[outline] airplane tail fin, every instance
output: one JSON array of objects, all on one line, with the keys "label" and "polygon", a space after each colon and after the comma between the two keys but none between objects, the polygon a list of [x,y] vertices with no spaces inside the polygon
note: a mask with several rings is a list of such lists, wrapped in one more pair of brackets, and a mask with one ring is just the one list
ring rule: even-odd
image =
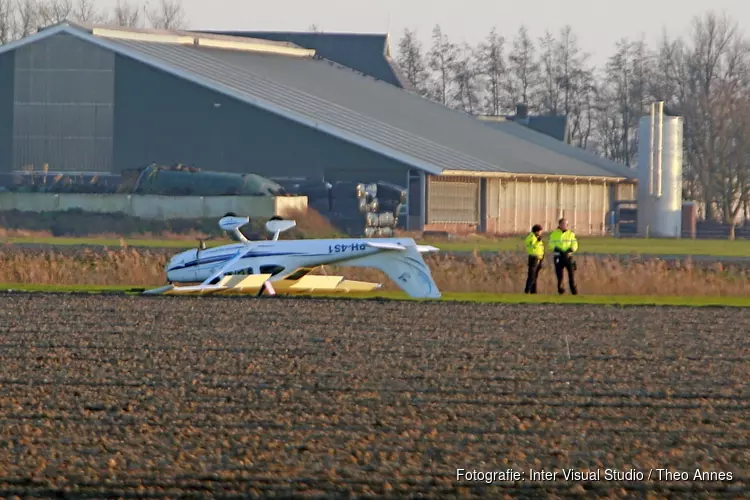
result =
[{"label": "airplane tail fin", "polygon": [[389,243],[388,240],[369,245],[383,250],[375,254],[345,261],[339,262],[335,265],[350,267],[371,267],[381,270],[395,283],[410,296],[414,298],[428,298],[435,299],[440,298],[441,294],[432,276],[429,268],[422,257],[420,250],[416,244],[404,245],[404,240],[400,238],[398,244]]}]

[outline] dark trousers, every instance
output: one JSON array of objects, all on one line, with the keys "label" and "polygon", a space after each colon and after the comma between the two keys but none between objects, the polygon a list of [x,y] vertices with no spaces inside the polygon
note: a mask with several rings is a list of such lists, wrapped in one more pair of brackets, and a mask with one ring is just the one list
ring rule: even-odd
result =
[{"label": "dark trousers", "polygon": [[558,287],[558,291],[561,295],[565,292],[565,288],[563,284],[564,275],[564,271],[567,270],[570,290],[573,295],[577,295],[577,289],[575,279],[576,264],[573,258],[564,253],[555,253],[555,269]]},{"label": "dark trousers", "polygon": [[528,258],[528,272],[526,284],[524,293],[537,294],[537,286],[538,276],[543,264],[543,258],[541,259],[535,256],[529,255]]}]

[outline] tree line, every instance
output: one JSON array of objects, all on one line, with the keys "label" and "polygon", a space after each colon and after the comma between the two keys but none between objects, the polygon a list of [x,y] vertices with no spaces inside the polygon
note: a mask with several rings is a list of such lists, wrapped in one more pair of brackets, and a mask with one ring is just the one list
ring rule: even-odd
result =
[{"label": "tree line", "polygon": [[477,46],[454,43],[438,24],[432,29],[431,45],[423,47],[416,32],[406,29],[399,41],[396,59],[405,75],[420,94],[445,105],[475,115],[513,115],[517,104],[527,105],[530,114],[568,116],[573,145],[599,153],[614,161],[633,167],[637,164],[637,131],[639,119],[649,111],[652,101],[665,101],[665,112],[684,117],[684,198],[699,202],[705,218],[731,223],[739,216],[750,218],[750,39],[743,36],[736,22],[728,17],[709,12],[694,18],[686,37],[671,37],[665,31],[656,46],[650,46],[642,39],[621,39],[602,68],[590,63],[590,55],[581,49],[573,29],[566,25],[556,33],[548,31],[536,39],[524,25],[508,38],[493,28]]},{"label": "tree line", "polygon": [[[570,25],[535,38],[524,25],[508,37],[493,28],[477,46],[453,42],[438,24],[432,29],[431,45],[423,46],[414,30],[405,30],[397,45],[397,61],[416,91],[442,104],[474,115],[513,115],[517,104],[525,104],[533,115],[567,115],[573,144],[629,166],[637,165],[637,124],[653,100],[665,101],[665,111],[684,117],[684,198],[699,202],[706,219],[730,223],[741,214],[750,219],[750,42],[731,18],[708,12],[693,19],[686,37],[670,37],[665,31],[656,46],[650,46],[642,39],[621,39],[604,65],[600,68],[590,62],[590,55],[580,48],[576,35]],[[180,0],[145,0],[142,4],[119,0],[111,10],[97,9],[95,0],[0,0],[0,44],[35,33],[38,29],[67,19],[86,23],[167,29],[188,29],[188,21]],[[321,31],[315,24],[309,30]]]},{"label": "tree line", "polygon": [[40,28],[68,20],[92,24],[108,24],[138,28],[171,29],[186,29],[188,24],[186,15],[180,0],[146,0],[141,4],[124,0],[118,0],[113,8],[108,10],[98,8],[95,0],[22,0],[0,0],[0,45],[36,33]]}]

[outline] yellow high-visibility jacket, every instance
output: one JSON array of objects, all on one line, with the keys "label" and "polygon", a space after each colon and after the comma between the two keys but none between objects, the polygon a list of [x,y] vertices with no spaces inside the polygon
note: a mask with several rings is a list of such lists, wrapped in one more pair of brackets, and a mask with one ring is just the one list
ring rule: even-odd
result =
[{"label": "yellow high-visibility jacket", "polygon": [[550,234],[549,245],[549,251],[565,253],[569,251],[574,252],[578,251],[578,243],[574,233],[570,230],[563,231],[558,228]]},{"label": "yellow high-visibility jacket", "polygon": [[539,240],[535,234],[532,232],[525,238],[525,245],[527,253],[532,256],[535,256],[541,259],[544,255],[544,245],[543,241]]}]

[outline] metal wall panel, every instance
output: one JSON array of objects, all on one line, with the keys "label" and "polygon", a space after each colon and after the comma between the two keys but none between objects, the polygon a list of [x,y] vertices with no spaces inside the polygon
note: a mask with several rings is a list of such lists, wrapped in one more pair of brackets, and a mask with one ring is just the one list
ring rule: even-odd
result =
[{"label": "metal wall panel", "polygon": [[544,180],[537,180],[529,183],[531,194],[529,212],[530,210],[529,225],[529,230],[533,225],[538,224],[545,228],[547,227],[547,216],[545,208],[547,203],[546,184]]},{"label": "metal wall panel", "polygon": [[518,215],[515,217],[516,223],[516,230],[522,233],[527,232],[531,226],[529,225],[532,219],[531,207],[532,205],[532,185],[527,181],[519,181],[515,183],[514,191],[515,201],[515,209]]},{"label": "metal wall panel", "polygon": [[114,54],[66,34],[62,34],[19,48],[16,52],[14,78],[15,85],[13,151],[12,169],[17,170],[28,169],[43,170],[45,163],[50,171],[85,171],[108,172],[113,170],[114,78]]},{"label": "metal wall panel", "polygon": [[12,170],[11,166],[13,158],[12,152],[13,148],[13,114],[14,72],[14,65],[15,53],[13,51],[0,54],[0,172],[8,172]]},{"label": "metal wall panel", "polygon": [[503,179],[501,185],[500,194],[501,198],[500,203],[500,219],[502,230],[501,232],[506,232],[515,233],[519,231],[518,220],[518,212],[516,209],[516,203],[518,187],[518,181],[507,179]]},{"label": "metal wall panel", "polygon": [[593,222],[591,212],[592,208],[591,189],[590,183],[586,182],[580,182],[576,184],[578,189],[577,196],[577,205],[576,209],[577,213],[577,226],[579,234],[591,234]]},{"label": "metal wall panel", "polygon": [[559,216],[567,219],[570,225],[575,226],[575,222],[576,216],[575,212],[576,206],[576,186],[571,183],[559,183],[560,195],[560,212]]},{"label": "metal wall panel", "polygon": [[615,196],[617,201],[624,200],[637,200],[636,189],[637,183],[622,183],[615,186]]},{"label": "metal wall panel", "polygon": [[606,230],[606,220],[609,209],[609,185],[583,180],[576,183],[545,180],[520,180],[509,179],[490,179],[488,193],[488,206],[489,210],[488,225],[490,232],[500,234],[526,234],[534,224],[541,224],[546,232],[556,229],[560,217],[567,218],[571,227],[580,235],[603,234]]},{"label": "metal wall panel", "polygon": [[443,178],[437,179],[431,176],[429,182],[427,201],[427,223],[450,223],[479,224],[479,192],[480,182],[479,178]]},{"label": "metal wall panel", "polygon": [[268,177],[293,177],[368,182],[387,181],[403,186],[406,181],[408,166],[374,152],[336,138],[317,129],[305,126],[261,109],[238,101],[125,57],[116,56],[115,107],[115,171],[137,168],[152,162],[164,164],[181,163],[207,170],[257,174]]},{"label": "metal wall panel", "polygon": [[593,221],[592,226],[592,230],[594,234],[603,234],[607,229],[607,221],[609,202],[608,189],[606,183],[598,183],[591,186],[592,194],[592,217]]},{"label": "metal wall panel", "polygon": [[488,217],[493,218],[499,218],[501,215],[501,189],[502,191],[501,179],[495,178],[490,178],[488,181],[487,195],[488,201]]},{"label": "metal wall panel", "polygon": [[559,218],[561,205],[560,198],[561,189],[558,181],[545,181],[545,208],[544,206],[545,221],[543,225],[545,231],[550,232],[557,226],[557,222]]},{"label": "metal wall panel", "polygon": [[408,185],[407,196],[407,203],[400,215],[407,215],[407,230],[423,230],[426,222],[424,218],[425,212],[425,187],[426,177],[423,171],[414,169],[410,169],[407,178]]}]

